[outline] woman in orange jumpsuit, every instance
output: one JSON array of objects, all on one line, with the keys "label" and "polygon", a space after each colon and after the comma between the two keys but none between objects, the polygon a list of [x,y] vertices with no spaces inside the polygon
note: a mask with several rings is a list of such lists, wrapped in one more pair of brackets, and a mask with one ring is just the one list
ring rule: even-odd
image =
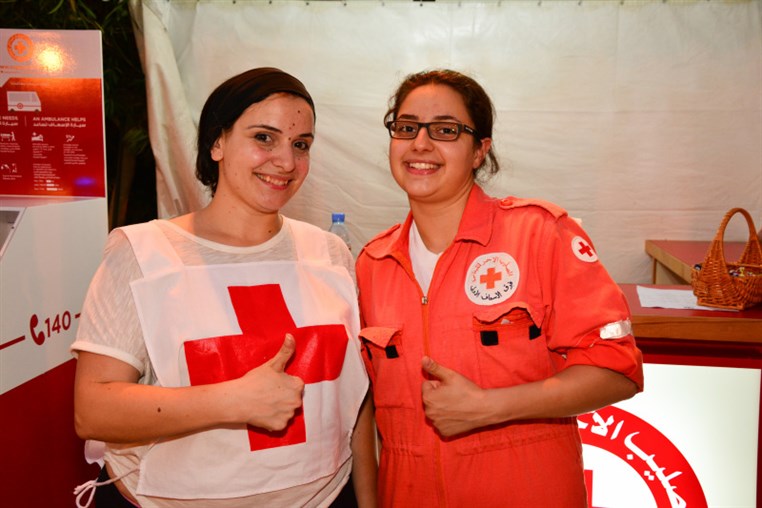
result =
[{"label": "woman in orange jumpsuit", "polygon": [[389,151],[391,173],[408,197],[411,211],[405,221],[380,234],[365,246],[357,261],[364,359],[371,378],[381,447],[378,501],[386,507],[586,507],[581,448],[575,416],[633,396],[643,388],[642,357],[634,342],[626,300],[599,260],[589,237],[562,208],[546,202],[514,198],[497,199],[487,196],[477,183],[500,168],[492,148],[493,105],[481,86],[468,76],[447,69],[409,75],[398,88],[385,119],[391,137]]}]

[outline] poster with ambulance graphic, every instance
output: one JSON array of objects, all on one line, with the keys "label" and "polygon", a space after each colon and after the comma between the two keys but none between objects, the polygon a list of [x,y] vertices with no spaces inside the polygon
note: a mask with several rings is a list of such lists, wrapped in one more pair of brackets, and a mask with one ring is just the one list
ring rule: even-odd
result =
[{"label": "poster with ambulance graphic", "polygon": [[100,46],[100,39],[93,45],[93,31],[56,31],[0,29],[0,173],[1,193],[5,195],[26,196],[63,196],[92,197],[105,196],[104,134]]}]

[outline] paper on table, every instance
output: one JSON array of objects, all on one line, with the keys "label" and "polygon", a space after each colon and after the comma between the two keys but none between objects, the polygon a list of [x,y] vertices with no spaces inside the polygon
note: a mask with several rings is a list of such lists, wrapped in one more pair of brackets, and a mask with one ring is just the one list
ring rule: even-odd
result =
[{"label": "paper on table", "polygon": [[696,297],[691,290],[649,288],[640,286],[636,286],[637,292],[642,307],[652,307],[674,309],[691,309],[721,311],[727,311],[731,309],[723,309],[698,305]]}]

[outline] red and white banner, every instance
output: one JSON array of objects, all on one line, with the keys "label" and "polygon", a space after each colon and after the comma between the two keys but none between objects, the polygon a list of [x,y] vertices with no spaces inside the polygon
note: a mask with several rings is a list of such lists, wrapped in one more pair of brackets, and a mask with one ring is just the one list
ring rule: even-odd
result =
[{"label": "red and white banner", "polygon": [[0,416],[0,485],[4,506],[67,506],[73,503],[72,488],[98,474],[84,462],[83,443],[74,433],[73,386],[75,363],[68,349],[75,337],[80,311],[90,279],[98,266],[108,230],[106,197],[101,42],[100,31],[50,31],[0,28]]},{"label": "red and white banner", "polygon": [[615,507],[620,508],[698,508],[715,507],[756,508],[758,438],[759,434],[760,369],[646,364],[645,368],[646,390],[632,399],[578,417],[584,449],[585,470],[591,508]]}]

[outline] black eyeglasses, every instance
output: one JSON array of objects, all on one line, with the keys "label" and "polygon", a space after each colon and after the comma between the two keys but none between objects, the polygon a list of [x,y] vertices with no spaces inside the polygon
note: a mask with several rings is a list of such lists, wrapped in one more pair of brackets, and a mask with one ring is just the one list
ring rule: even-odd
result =
[{"label": "black eyeglasses", "polygon": [[412,139],[416,138],[421,127],[425,127],[429,136],[432,140],[445,141],[453,141],[457,139],[462,131],[476,137],[476,131],[472,128],[464,124],[455,122],[432,122],[426,123],[404,120],[397,120],[395,121],[387,121],[385,124],[391,137],[397,139]]}]

